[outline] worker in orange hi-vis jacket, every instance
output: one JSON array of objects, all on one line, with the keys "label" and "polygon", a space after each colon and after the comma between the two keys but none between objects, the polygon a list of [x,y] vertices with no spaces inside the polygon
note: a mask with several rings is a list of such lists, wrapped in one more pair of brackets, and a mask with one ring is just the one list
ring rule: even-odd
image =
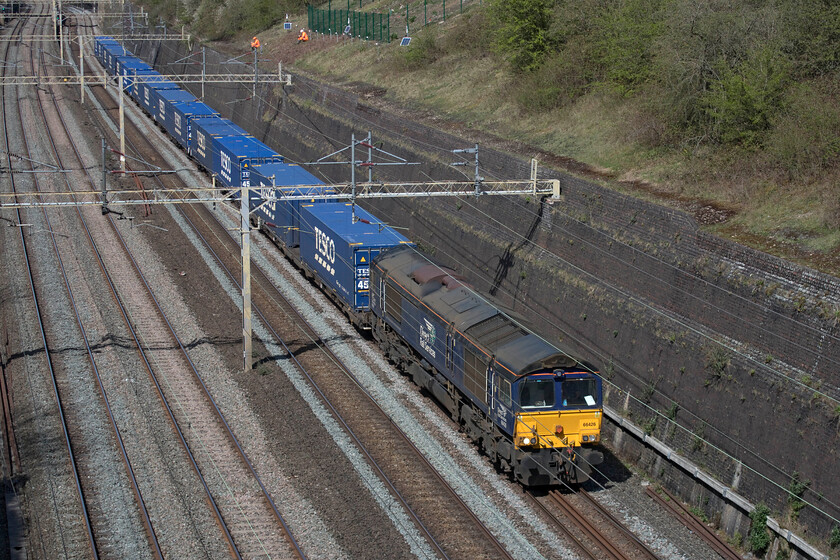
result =
[{"label": "worker in orange hi-vis jacket", "polygon": [[309,40],[309,37],[307,33],[304,29],[301,29],[298,38],[298,43],[305,42]]},{"label": "worker in orange hi-vis jacket", "polygon": [[252,38],[251,44],[251,48],[254,50],[259,50],[260,48],[260,43],[259,39],[256,36]]}]

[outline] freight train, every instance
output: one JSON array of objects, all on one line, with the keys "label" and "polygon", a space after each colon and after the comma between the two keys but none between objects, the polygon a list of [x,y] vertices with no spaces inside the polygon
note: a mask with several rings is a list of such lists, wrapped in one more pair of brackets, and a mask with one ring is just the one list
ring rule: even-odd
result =
[{"label": "freight train", "polygon": [[[550,344],[471,287],[466,278],[422,254],[410,240],[363,209],[329,197],[336,192],[301,167],[285,162],[282,156],[160,74],[109,37],[95,37],[94,49],[97,59],[110,74],[123,76],[125,90],[160,126],[226,190],[251,186],[249,198],[254,223],[310,278],[327,294],[359,329],[369,332],[386,356],[440,403],[498,468],[527,487],[583,483],[604,457],[598,448],[603,413],[601,378],[591,366]],[[282,194],[318,197],[305,200],[282,200]]]}]

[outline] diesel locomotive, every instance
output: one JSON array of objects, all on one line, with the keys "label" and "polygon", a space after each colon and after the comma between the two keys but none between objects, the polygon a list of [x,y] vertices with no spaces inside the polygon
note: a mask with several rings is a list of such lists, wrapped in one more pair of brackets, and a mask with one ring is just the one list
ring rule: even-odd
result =
[{"label": "diesel locomotive", "polygon": [[375,318],[371,331],[384,352],[410,374],[415,383],[429,391],[501,470],[510,473],[526,487],[568,483],[581,483],[588,479],[593,466],[602,463],[603,455],[594,445],[599,441],[602,418],[602,383],[592,367],[553,346],[526,329],[503,310],[479,295],[453,270],[437,265],[411,246],[386,251],[374,261],[371,273],[371,311]]}]

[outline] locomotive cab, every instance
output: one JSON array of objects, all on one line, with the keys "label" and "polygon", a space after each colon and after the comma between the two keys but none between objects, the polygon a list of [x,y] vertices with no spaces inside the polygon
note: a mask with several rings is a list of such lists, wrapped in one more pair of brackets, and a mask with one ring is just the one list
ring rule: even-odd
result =
[{"label": "locomotive cab", "polygon": [[519,378],[513,385],[515,418],[513,440],[517,450],[528,454],[532,460],[523,465],[523,472],[515,474],[548,484],[557,484],[548,473],[560,473],[565,482],[580,483],[588,480],[592,467],[602,462],[603,454],[592,447],[598,442],[602,419],[602,387],[600,377],[588,372],[571,372],[555,370],[533,373]]}]

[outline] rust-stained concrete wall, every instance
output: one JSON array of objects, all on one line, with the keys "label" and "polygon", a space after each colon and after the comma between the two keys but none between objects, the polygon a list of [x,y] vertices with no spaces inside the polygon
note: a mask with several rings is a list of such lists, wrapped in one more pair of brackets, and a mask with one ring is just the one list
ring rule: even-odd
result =
[{"label": "rust-stained concrete wall", "polygon": [[[840,281],[699,231],[691,216],[625,196],[592,182],[545,169],[540,176],[560,178],[563,196],[557,201],[484,197],[455,199],[394,199],[364,204],[385,222],[410,229],[408,235],[436,258],[474,277],[477,288],[491,293],[533,322],[547,338],[598,364],[609,384],[608,403],[752,501],[767,503],[774,512],[787,512],[790,506],[786,492],[793,471],[812,484],[802,497],[816,507],[803,509],[798,520],[804,531],[824,541],[840,516],[840,405],[840,332]],[[476,135],[453,136],[375,108],[365,98],[296,75],[293,86],[260,86],[252,99],[250,85],[208,84],[206,101],[294,162],[311,161],[348,145],[353,132],[360,138],[370,130],[383,148],[410,161],[427,161],[427,165],[377,170],[379,180],[420,180],[464,177],[448,165],[455,158],[446,151],[473,146]],[[643,445],[609,426],[606,443],[622,458],[633,461],[735,533],[746,534],[749,520],[731,508],[721,517],[725,502]],[[197,73],[200,68],[180,61],[188,54],[185,44],[132,45],[137,55],[152,61],[165,73]],[[529,162],[483,146],[480,151],[482,172],[487,177],[528,178]],[[222,62],[230,57],[208,51],[208,73],[243,72]],[[350,171],[344,165],[321,168],[325,180],[348,181]]]}]

